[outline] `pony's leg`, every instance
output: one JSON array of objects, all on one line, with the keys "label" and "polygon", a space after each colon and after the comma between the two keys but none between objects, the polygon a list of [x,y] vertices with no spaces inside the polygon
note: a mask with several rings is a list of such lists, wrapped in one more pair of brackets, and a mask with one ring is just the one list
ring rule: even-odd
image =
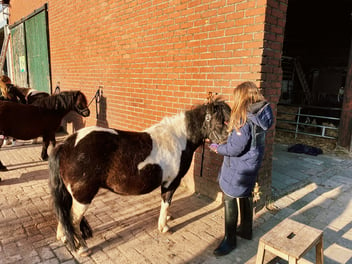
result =
[{"label": "pony's leg", "polygon": [[43,136],[42,150],[41,155],[42,160],[48,160],[48,156],[47,151],[49,144],[49,140],[45,137]]},{"label": "pony's leg", "polygon": [[3,165],[1,161],[0,162],[0,171],[7,171],[7,170],[6,166]]},{"label": "pony's leg", "polygon": [[71,210],[72,223],[76,234],[79,234],[77,238],[79,242],[80,246],[78,249],[78,254],[82,256],[88,256],[91,252],[87,246],[86,242],[81,235],[80,224],[85,212],[88,208],[89,204],[83,204],[79,203],[76,199],[73,198]]},{"label": "pony's leg", "polygon": [[66,241],[66,237],[64,233],[63,224],[62,226],[61,222],[59,222],[57,228],[57,237],[56,235],[57,240],[58,240],[60,241],[61,240],[65,245]]},{"label": "pony's leg", "polygon": [[2,142],[1,146],[5,146],[13,144],[12,143],[11,137],[9,137],[5,136]]},{"label": "pony's leg", "polygon": [[0,134],[0,147],[1,147],[5,139],[5,136]]},{"label": "pony's leg", "polygon": [[48,148],[51,141],[52,144],[54,148],[56,144],[55,134],[51,134],[53,135],[49,135],[43,136],[42,150],[41,157],[43,160],[47,160],[48,158]]},{"label": "pony's leg", "polygon": [[159,218],[158,223],[158,229],[161,233],[165,233],[169,231],[169,226],[167,225],[167,221],[171,218],[168,214],[168,210],[170,205],[171,205],[172,198],[174,193],[180,184],[181,178],[179,177],[180,178],[176,178],[168,188],[163,187],[161,188],[162,196],[161,206]]},{"label": "pony's leg", "polygon": [[57,146],[56,145],[56,140],[55,136],[49,141],[51,142],[53,147]]},{"label": "pony's leg", "polygon": [[[7,168],[3,165],[1,161],[0,162],[0,171],[7,171]],[[0,135],[0,149],[1,147],[5,137],[2,135]],[[0,180],[1,182],[1,177]]]},{"label": "pony's leg", "polygon": [[169,227],[167,224],[167,222],[170,218],[170,216],[168,216],[168,209],[170,205],[169,202],[162,200],[161,202],[161,206],[160,213],[158,221],[158,229],[161,233],[165,233],[169,231]]}]

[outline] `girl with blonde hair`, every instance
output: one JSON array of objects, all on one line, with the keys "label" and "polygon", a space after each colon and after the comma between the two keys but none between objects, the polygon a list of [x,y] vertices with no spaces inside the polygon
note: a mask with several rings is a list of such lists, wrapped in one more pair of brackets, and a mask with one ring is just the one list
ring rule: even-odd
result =
[{"label": "girl with blonde hair", "polygon": [[[223,162],[219,176],[219,185],[224,194],[225,222],[225,234],[223,239],[219,246],[214,250],[214,255],[219,256],[225,255],[231,252],[236,246],[236,235],[249,240],[252,240],[252,225],[253,217],[251,197],[264,154],[265,138],[266,131],[272,126],[274,120],[272,110],[269,104],[264,97],[254,82],[244,82],[237,86],[233,92],[233,105],[230,120],[228,126],[229,136],[227,142],[221,145],[211,144],[210,149],[215,152],[224,156]],[[237,229],[237,222],[239,213],[241,221]],[[239,212],[238,210],[237,199],[239,203]]]}]

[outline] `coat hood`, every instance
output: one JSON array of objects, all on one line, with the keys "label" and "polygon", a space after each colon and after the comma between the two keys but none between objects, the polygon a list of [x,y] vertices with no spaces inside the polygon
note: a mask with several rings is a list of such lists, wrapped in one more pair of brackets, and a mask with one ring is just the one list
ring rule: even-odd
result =
[{"label": "coat hood", "polygon": [[253,122],[256,125],[260,127],[264,130],[268,130],[272,125],[274,120],[273,113],[269,103],[265,101],[260,101],[253,104],[249,107],[248,112],[247,118]]}]

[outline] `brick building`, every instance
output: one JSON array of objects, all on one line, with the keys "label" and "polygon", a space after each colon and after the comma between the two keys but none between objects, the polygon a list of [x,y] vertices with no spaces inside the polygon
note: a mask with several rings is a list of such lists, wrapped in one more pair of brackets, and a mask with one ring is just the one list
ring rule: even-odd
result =
[{"label": "brick building", "polygon": [[[90,101],[94,96],[99,88],[104,92],[100,102],[93,102],[90,108],[92,113],[85,121],[87,125],[98,125],[127,130],[142,130],[159,121],[165,116],[173,115],[181,110],[189,109],[192,105],[204,102],[209,91],[224,95],[231,105],[232,88],[243,81],[252,80],[261,87],[266,98],[270,101],[275,114],[280,97],[282,82],[281,57],[283,56],[288,0],[263,0],[187,1],[180,0],[170,1],[161,0],[123,1],[101,0],[90,1],[44,0],[14,0],[10,2],[9,23],[12,39],[9,54],[10,69],[8,73],[17,84],[51,92],[58,86],[62,90],[82,90]],[[221,161],[221,157],[208,152],[206,147],[202,162],[202,149],[197,150],[192,166],[183,182],[191,189],[213,198],[217,197],[219,190],[216,180]],[[262,196],[259,206],[271,198],[271,178],[272,156],[275,130],[271,129],[268,134],[265,160],[259,176]],[[347,78],[345,98],[351,98],[351,78]],[[351,126],[351,114],[349,110],[344,112],[346,121],[344,126]],[[350,133],[341,137],[345,145],[351,137]],[[340,6],[350,5],[347,0],[341,0]],[[303,5],[303,1],[292,1],[293,5]],[[352,108],[350,99],[348,109]]]}]

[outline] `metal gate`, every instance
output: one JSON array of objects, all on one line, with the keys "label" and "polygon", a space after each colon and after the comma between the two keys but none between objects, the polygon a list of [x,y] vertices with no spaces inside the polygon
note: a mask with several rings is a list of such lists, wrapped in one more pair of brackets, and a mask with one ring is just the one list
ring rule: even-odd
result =
[{"label": "metal gate", "polygon": [[[341,113],[341,108],[322,107],[314,106],[299,106],[287,104],[278,104],[277,119],[276,130],[281,131],[287,132],[294,133],[296,138],[298,134],[306,135],[331,139],[337,139],[339,122]],[[308,130],[311,128],[313,130]]]}]

